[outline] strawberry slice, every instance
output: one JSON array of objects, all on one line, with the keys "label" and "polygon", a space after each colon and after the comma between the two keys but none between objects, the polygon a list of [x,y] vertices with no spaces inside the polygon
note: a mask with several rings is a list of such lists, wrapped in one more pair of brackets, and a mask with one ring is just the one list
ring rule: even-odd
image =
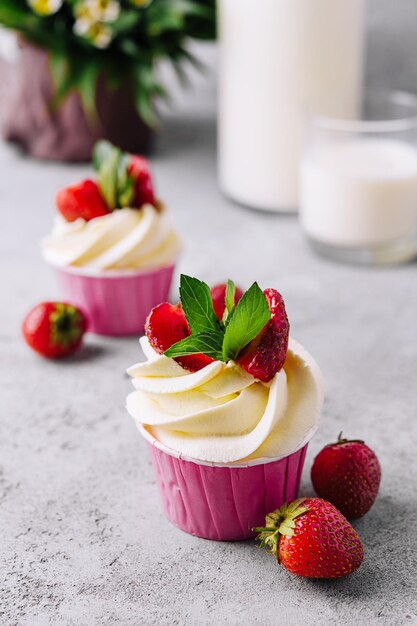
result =
[{"label": "strawberry slice", "polygon": [[135,185],[135,193],[134,206],[140,207],[146,204],[156,205],[156,200],[150,170],[149,162],[145,157],[137,155],[130,155],[130,163],[128,167],[128,176],[134,179]]},{"label": "strawberry slice", "polygon": [[[157,353],[162,354],[170,347],[174,344],[189,336],[191,332],[181,304],[173,305],[166,302],[160,304],[152,309],[146,321],[145,328],[145,332],[150,344]],[[193,372],[202,369],[213,361],[213,359],[203,354],[195,354],[187,356],[177,357],[174,359],[183,367],[188,370]]]},{"label": "strawberry slice", "polygon": [[283,367],[287,352],[289,335],[289,324],[282,296],[274,289],[267,289],[263,291],[268,302],[271,313],[271,318],[256,338],[252,340],[237,359],[238,364],[255,378],[263,382],[269,382],[275,375]]},{"label": "strawberry slice", "polygon": [[[210,289],[213,302],[213,307],[216,314],[220,321],[223,319],[225,308],[226,283],[222,283],[215,286]],[[238,287],[236,287],[234,303],[235,301],[235,306],[243,296],[243,291]]]},{"label": "strawberry slice", "polygon": [[59,211],[68,222],[72,222],[79,218],[81,218],[87,221],[109,214],[109,210],[100,193],[97,183],[88,179],[59,190],[56,196],[56,204]]}]

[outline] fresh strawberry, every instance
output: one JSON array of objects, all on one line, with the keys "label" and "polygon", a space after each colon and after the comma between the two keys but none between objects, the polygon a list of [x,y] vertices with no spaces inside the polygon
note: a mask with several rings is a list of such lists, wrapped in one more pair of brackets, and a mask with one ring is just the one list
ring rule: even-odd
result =
[{"label": "fresh strawberry", "polygon": [[[160,304],[152,309],[146,321],[145,328],[145,332],[150,344],[157,353],[162,354],[174,344],[189,336],[191,332],[181,304],[173,305],[166,302]],[[214,361],[213,359],[203,354],[194,354],[188,356],[176,357],[175,359],[181,366],[190,371],[197,371]]]},{"label": "fresh strawberry", "polygon": [[72,222],[79,218],[81,218],[87,221],[109,214],[109,210],[100,193],[97,183],[88,179],[81,182],[59,190],[56,196],[56,204],[59,211],[68,222]]},{"label": "fresh strawberry", "polygon": [[87,328],[87,321],[81,310],[67,303],[53,302],[43,302],[31,309],[24,319],[22,327],[23,335],[28,345],[42,356],[53,359],[65,356],[75,351],[80,347],[83,336]]},{"label": "fresh strawberry", "polygon": [[145,204],[149,204],[156,205],[156,199],[153,187],[149,164],[148,160],[142,156],[136,155],[130,155],[130,162],[128,168],[128,176],[134,179],[135,185],[135,193],[134,206],[140,207]]},{"label": "fresh strawberry", "polygon": [[255,378],[263,382],[269,382],[284,365],[288,348],[289,330],[289,324],[282,296],[274,289],[267,289],[263,292],[268,302],[271,313],[271,318],[260,333],[252,340],[237,359],[239,365]]},{"label": "fresh strawberry", "polygon": [[359,518],[366,514],[374,503],[378,493],[381,477],[381,468],[377,457],[373,451],[362,441],[357,440],[349,441],[340,435],[337,443],[330,444],[323,448],[314,461],[311,472],[311,477],[314,488],[318,495],[325,498],[331,502],[349,519]]},{"label": "fresh strawberry", "polygon": [[[213,302],[213,307],[216,314],[220,321],[222,320],[224,315],[225,307],[226,283],[222,283],[215,286],[210,289]],[[236,305],[243,296],[243,291],[238,287],[236,287],[235,296],[234,301]]]},{"label": "fresh strawberry", "polygon": [[289,504],[285,504],[279,509],[268,515],[265,520],[265,527],[253,529],[259,533],[257,539],[261,541],[261,547],[268,547],[286,569],[299,576],[313,578],[339,578],[349,575],[359,567],[363,560],[363,549],[359,536],[343,515],[330,503],[319,498],[301,498]]}]

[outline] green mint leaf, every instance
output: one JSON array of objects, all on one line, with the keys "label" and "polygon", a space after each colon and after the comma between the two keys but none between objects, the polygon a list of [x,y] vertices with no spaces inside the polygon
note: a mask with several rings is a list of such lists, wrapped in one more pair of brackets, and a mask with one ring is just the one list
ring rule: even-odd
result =
[{"label": "green mint leaf", "polygon": [[117,202],[118,176],[119,162],[122,156],[122,152],[108,141],[101,141],[96,144],[93,153],[93,162],[94,166],[97,171],[97,180],[100,191],[108,207],[112,210],[118,206]]},{"label": "green mint leaf", "polygon": [[235,298],[236,286],[232,280],[228,279],[226,286],[225,299],[225,308],[222,321],[225,323],[227,322],[235,307]]},{"label": "green mint leaf", "polygon": [[189,355],[202,353],[216,360],[223,360],[222,352],[223,336],[221,332],[203,332],[187,337],[170,347],[164,354],[168,357],[172,358]]},{"label": "green mint leaf", "polygon": [[255,338],[270,319],[270,312],[268,304],[264,294],[256,282],[245,292],[245,293],[237,305],[231,318],[226,328],[223,345],[223,357],[225,361],[236,358],[243,348]]},{"label": "green mint leaf", "polygon": [[109,141],[105,140],[101,140],[95,143],[93,150],[92,157],[92,161],[94,169],[98,172],[103,164],[111,157],[114,152],[118,150]]},{"label": "green mint leaf", "polygon": [[194,334],[210,332],[222,333],[222,327],[214,311],[209,285],[197,279],[185,275],[181,275],[180,280],[180,296],[185,315],[193,335]]},{"label": "green mint leaf", "polygon": [[123,153],[119,159],[117,169],[117,184],[116,195],[117,207],[121,208],[126,207],[132,207],[135,196],[135,181],[128,175],[128,171],[130,160],[130,155]]}]

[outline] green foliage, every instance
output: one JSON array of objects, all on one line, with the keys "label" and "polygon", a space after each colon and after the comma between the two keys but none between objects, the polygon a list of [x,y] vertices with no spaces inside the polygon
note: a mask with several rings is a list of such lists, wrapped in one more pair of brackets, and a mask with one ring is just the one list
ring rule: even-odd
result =
[{"label": "green foliage", "polygon": [[0,0],[0,24],[17,32],[28,41],[49,51],[51,69],[55,90],[52,105],[58,107],[72,90],[79,90],[87,116],[94,121],[95,114],[95,94],[98,77],[103,75],[109,88],[116,88],[126,81],[131,85],[139,115],[152,127],[158,122],[154,112],[154,102],[167,96],[156,75],[156,64],[161,60],[169,58],[180,78],[184,77],[183,62],[198,64],[186,47],[190,39],[210,40],[215,38],[215,0],[151,0],[147,5],[133,0],[106,0],[97,3],[97,13],[88,13],[84,0],[65,0],[61,3],[43,0],[43,6],[51,6],[51,15],[36,14],[37,0]]}]

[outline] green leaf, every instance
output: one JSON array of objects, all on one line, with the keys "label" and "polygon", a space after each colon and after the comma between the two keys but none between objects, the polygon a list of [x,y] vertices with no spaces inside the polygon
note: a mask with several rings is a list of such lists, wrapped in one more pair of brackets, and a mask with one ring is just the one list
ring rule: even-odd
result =
[{"label": "green leaf", "polygon": [[154,104],[155,98],[167,98],[167,93],[163,86],[158,82],[153,65],[150,61],[135,68],[132,74],[132,84],[134,97],[137,111],[147,125],[153,128],[158,127],[158,118],[155,112]]},{"label": "green leaf", "polygon": [[135,183],[133,178],[128,175],[128,170],[131,156],[125,153],[121,155],[118,163],[117,176],[117,206],[121,208],[126,207],[131,207],[135,197]]},{"label": "green leaf", "polygon": [[223,336],[222,332],[202,332],[186,338],[170,347],[164,354],[168,357],[172,358],[176,357],[202,353],[216,360],[222,360],[222,350]]},{"label": "green leaf", "polygon": [[60,50],[52,50],[48,58],[54,91],[53,98],[51,103],[52,109],[56,109],[61,104],[72,88],[75,82],[74,69],[65,52]]},{"label": "green leaf", "polygon": [[99,64],[93,62],[81,66],[80,73],[77,83],[84,110],[88,119],[93,126],[97,126],[98,122],[98,117],[96,105],[96,92],[97,82],[101,69]]},{"label": "green leaf", "polygon": [[245,292],[245,293],[236,307],[225,332],[223,347],[223,352],[224,360],[236,359],[238,355],[248,343],[258,335],[270,318],[270,310],[265,296],[256,282]]},{"label": "green leaf", "polygon": [[134,9],[132,10],[123,9],[120,13],[118,18],[112,23],[112,27],[113,37],[124,35],[129,32],[133,30],[137,24],[141,21],[141,13]]},{"label": "green leaf", "polygon": [[181,274],[180,281],[180,295],[181,301],[188,323],[193,334],[209,332],[221,333],[222,329],[220,322],[215,314],[209,286],[205,283],[195,278]]},{"label": "green leaf", "polygon": [[225,310],[223,316],[223,322],[225,323],[229,320],[230,322],[231,317],[230,317],[233,312],[235,308],[235,300],[236,286],[232,280],[228,279],[226,286],[225,299]]},{"label": "green leaf", "polygon": [[96,171],[98,171],[105,161],[109,159],[115,149],[115,148],[109,141],[105,140],[99,140],[95,145],[93,150],[92,159],[93,165]]},{"label": "green leaf", "polygon": [[97,171],[97,180],[100,191],[108,207],[113,210],[117,207],[118,173],[119,162],[122,155],[121,151],[107,141],[99,141],[96,145],[93,151],[93,162],[94,166]]}]

